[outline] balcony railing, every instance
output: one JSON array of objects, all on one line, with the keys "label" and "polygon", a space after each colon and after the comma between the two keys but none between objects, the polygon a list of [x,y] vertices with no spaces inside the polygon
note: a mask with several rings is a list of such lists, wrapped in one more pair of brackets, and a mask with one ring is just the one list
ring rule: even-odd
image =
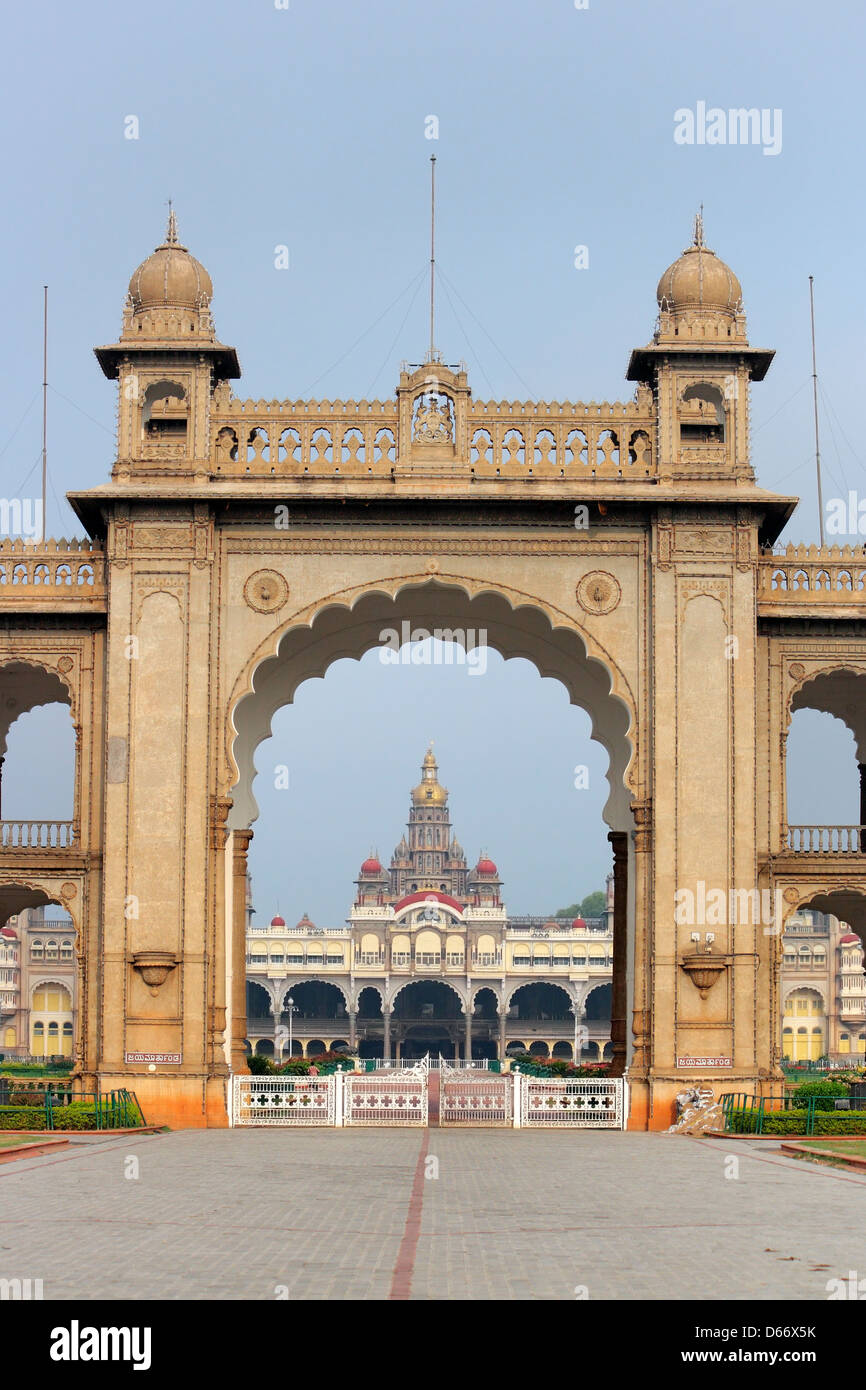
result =
[{"label": "balcony railing", "polygon": [[0,848],[29,849],[44,848],[48,849],[71,848],[75,842],[74,821],[7,821],[0,821]]},{"label": "balcony railing", "polygon": [[787,826],[785,841],[788,849],[796,853],[825,854],[861,854],[866,843],[866,826]]}]

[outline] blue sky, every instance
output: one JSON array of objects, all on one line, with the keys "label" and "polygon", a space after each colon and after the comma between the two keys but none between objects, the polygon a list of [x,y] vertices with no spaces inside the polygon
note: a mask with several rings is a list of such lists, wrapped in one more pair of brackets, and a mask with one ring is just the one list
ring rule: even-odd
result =
[{"label": "blue sky", "polygon": [[[0,383],[0,493],[27,496],[38,486],[42,283],[50,284],[49,532],[77,531],[63,491],[103,482],[112,462],[115,400],[90,350],[117,337],[128,276],[163,236],[167,198],[174,198],[182,239],[212,273],[217,332],[241,354],[240,395],[344,398],[392,394],[402,359],[418,360],[425,350],[429,155],[438,155],[439,344],[448,360],[466,359],[475,396],[582,400],[629,398],[624,373],[630,349],[652,336],[657,278],[690,240],[692,216],[703,201],[707,241],[741,277],[752,344],[778,349],[769,378],[752,393],[752,441],[760,483],[804,497],[787,535],[816,539],[810,381],[808,275],[815,275],[826,496],[864,488],[858,413],[864,364],[862,5],[732,1],[694,5],[598,0],[578,11],[571,0],[442,0],[435,8],[386,0],[291,0],[287,11],[266,0],[69,6],[51,1],[4,16],[7,62],[0,102],[4,133],[4,369]],[[601,772],[576,806],[570,769],[590,759],[587,718],[522,663],[492,664],[483,709],[463,671],[398,695],[372,660],[339,665],[274,726],[293,750],[294,796],[263,813],[252,858],[263,907],[278,896],[285,915],[343,916],[356,866],[373,842],[385,853],[400,836],[410,786],[428,737],[436,737],[459,834],[471,853],[483,842],[498,860],[514,910],[545,910],[597,886],[607,865]],[[767,157],[758,146],[677,146],[673,112],[699,103],[782,111],[782,153]],[[26,815],[35,772],[55,781],[62,754],[50,749],[49,714],[20,723],[22,775],[9,762],[3,812]],[[803,772],[803,820],[820,820],[814,805],[853,799],[848,736],[836,725],[818,779]],[[340,786],[350,761],[374,792],[375,805],[340,807]],[[505,756],[518,799],[503,800],[495,771]],[[274,247],[289,246],[290,270],[274,269]],[[574,269],[575,245],[589,247],[589,269]],[[439,118],[439,140],[425,140],[425,117]],[[139,139],[123,137],[129,115],[138,118]]]}]

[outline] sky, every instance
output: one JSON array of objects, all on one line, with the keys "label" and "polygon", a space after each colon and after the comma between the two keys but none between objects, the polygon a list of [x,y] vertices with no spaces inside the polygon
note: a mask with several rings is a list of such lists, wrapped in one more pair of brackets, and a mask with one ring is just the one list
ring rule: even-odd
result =
[{"label": "sky", "polygon": [[[4,339],[0,380],[0,495],[35,496],[41,443],[42,285],[49,284],[49,534],[81,534],[63,493],[105,481],[114,455],[115,388],[101,376],[91,348],[116,339],[129,275],[161,239],[171,197],[183,241],[212,274],[217,333],[241,355],[240,396],[343,399],[392,395],[402,360],[419,361],[426,348],[430,153],[437,154],[438,345],[447,361],[465,360],[476,398],[561,400],[628,399],[627,355],[652,337],[657,279],[691,240],[692,218],[703,203],[706,240],[741,278],[752,344],[777,349],[769,377],[752,391],[752,455],[761,485],[803,497],[784,539],[816,541],[808,276],[814,275],[825,499],[865,490],[859,420],[864,362],[863,4],[729,0],[698,5],[634,0],[443,0],[435,7],[395,0],[212,0],[130,6],[47,2],[4,14],[6,65],[0,98],[4,145]],[[465,670],[409,667],[394,680],[371,657],[339,663],[275,718],[273,740],[258,750],[260,768],[291,750],[290,794],[260,797],[251,861],[260,919],[278,902],[285,916],[342,921],[358,865],[372,844],[388,855],[400,836],[424,747],[434,737],[458,835],[471,855],[484,845],[498,862],[510,910],[547,912],[599,887],[608,868],[603,751],[590,743],[588,718],[527,663],[494,659],[479,692]],[[803,713],[792,737],[792,821],[857,820],[849,734],[836,721]],[[4,815],[48,814],[46,798],[61,797],[69,754],[65,715],[43,710],[20,720],[13,733],[4,781]],[[675,113],[699,105],[766,109],[782,148],[766,155],[762,145],[677,144]],[[575,764],[591,768],[587,790],[573,788]],[[289,269],[274,266],[279,246],[288,247]]]}]

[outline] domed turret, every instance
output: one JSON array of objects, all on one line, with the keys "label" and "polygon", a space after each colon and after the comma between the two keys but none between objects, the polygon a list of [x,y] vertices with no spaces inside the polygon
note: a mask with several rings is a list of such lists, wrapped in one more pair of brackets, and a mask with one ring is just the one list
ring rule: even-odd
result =
[{"label": "domed turret", "polygon": [[707,343],[733,340],[746,342],[742,289],[736,274],[704,243],[703,222],[700,212],[695,219],[693,243],[665,271],[658,282],[657,293],[659,320],[658,341],[699,340]]},{"label": "domed turret", "polygon": [[704,246],[702,228],[697,226],[694,244],[686,249],[665,271],[658,283],[657,300],[661,310],[674,313],[684,310],[709,310],[722,312],[734,316],[742,311],[742,290],[739,280],[730,268],[710,249]]},{"label": "domed turret", "polygon": [[172,307],[176,308],[207,309],[212,298],[213,288],[210,276],[202,264],[179,242],[175,213],[171,209],[164,241],[139,265],[129,281],[129,295],[131,306],[136,313],[144,309]]}]

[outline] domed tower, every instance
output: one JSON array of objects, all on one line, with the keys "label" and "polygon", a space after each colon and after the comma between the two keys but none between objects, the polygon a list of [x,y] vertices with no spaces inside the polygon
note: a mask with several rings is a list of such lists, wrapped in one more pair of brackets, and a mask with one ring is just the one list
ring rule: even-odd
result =
[{"label": "domed tower", "polygon": [[371,852],[370,856],[362,863],[356,885],[356,905],[361,906],[384,905],[388,884],[388,873],[383,867],[377,855]]},{"label": "domed tower", "polygon": [[135,270],[129,283],[119,342],[94,350],[105,375],[119,383],[119,417],[117,457],[113,477],[154,475],[164,479],[178,473],[188,482],[190,473],[205,479],[210,469],[210,407],[212,394],[218,383],[240,375],[236,351],[217,341],[211,312],[212,282],[207,270],[179,241],[175,213],[171,210],[164,239]]},{"label": "domed tower", "polygon": [[468,889],[472,905],[482,907],[499,907],[501,903],[501,882],[496,865],[483,851],[476,865],[469,875]]},{"label": "domed tower", "polygon": [[659,316],[652,343],[631,353],[627,377],[654,390],[657,412],[656,456],[659,461],[659,483],[670,484],[678,479],[706,483],[755,481],[749,457],[748,418],[748,390],[750,381],[764,379],[774,352],[749,347],[740,281],[731,269],[705,244],[702,214],[695,218],[693,243],[664,271],[657,288]]}]

